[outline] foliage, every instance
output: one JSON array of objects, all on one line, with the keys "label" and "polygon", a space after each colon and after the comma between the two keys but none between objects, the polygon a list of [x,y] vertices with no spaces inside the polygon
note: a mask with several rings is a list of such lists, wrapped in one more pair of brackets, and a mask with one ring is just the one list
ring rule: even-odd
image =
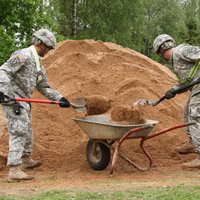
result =
[{"label": "foliage", "polygon": [[135,41],[132,40],[132,33],[135,32],[137,27],[133,25],[138,21],[137,16],[139,16],[139,9],[141,6],[141,1],[137,0],[134,1],[130,0],[117,0],[111,1],[103,0],[95,2],[88,0],[82,2],[79,6],[78,14],[82,17],[79,20],[79,24],[78,37],[82,39],[87,38],[91,38],[97,40],[108,41],[117,43],[128,47],[131,43],[134,46]]},{"label": "foliage", "polygon": [[55,1],[53,0],[49,0],[49,5],[47,8],[47,12],[50,13],[51,16],[53,16],[53,22],[56,27],[55,28],[60,36],[61,38],[61,36],[65,37],[69,37],[71,33],[71,29],[70,31],[71,25],[71,12],[72,0],[59,0]]},{"label": "foliage", "polygon": [[8,57],[15,49],[16,48],[15,43],[16,43],[14,39],[10,37],[10,35],[6,33],[5,29],[3,28],[5,27],[0,26],[0,47],[1,51],[0,58],[0,63],[3,63],[4,60],[8,58]]},{"label": "foliage", "polygon": [[[157,35],[165,33],[170,35],[176,39],[180,37],[179,36],[177,30],[181,30],[181,34],[185,34],[185,30],[186,30],[184,22],[184,14],[180,5],[177,0],[145,0],[144,2],[145,14],[144,12],[145,19],[142,21],[144,21],[144,25],[142,29],[142,38],[143,44],[144,44],[140,50],[143,54],[150,56],[148,57],[153,57],[154,53],[152,50],[152,44],[154,39]],[[176,14],[179,13],[178,15]]]},{"label": "foliage", "polygon": [[158,59],[152,49],[152,44],[155,37],[162,33],[166,33],[172,36],[176,40],[177,44],[187,42],[197,46],[200,45],[200,0],[133,0],[100,0],[96,1],[90,0],[25,0],[0,0],[1,5],[0,10],[0,44],[1,50],[0,63],[6,60],[11,52],[16,48],[23,47],[30,44],[31,40],[32,32],[37,29],[43,27],[49,28],[56,34],[58,41],[70,38],[73,39],[92,39],[113,42],[140,52],[154,59]]},{"label": "foliage", "polygon": [[200,34],[200,0],[193,0],[189,1],[186,1],[184,5],[185,15],[187,16],[185,22],[186,27],[188,32],[188,36],[185,39],[185,41],[191,44],[195,45],[199,45],[200,37],[199,32]]},{"label": "foliage", "polygon": [[0,0],[0,34],[1,32],[0,39],[0,45],[1,49],[0,64],[4,62],[8,58],[10,53],[17,48],[25,46],[31,43],[32,31],[38,29],[42,27],[47,27],[51,28],[51,20],[46,17],[47,13],[45,13],[45,7],[42,0],[8,0],[10,1],[4,0]]}]

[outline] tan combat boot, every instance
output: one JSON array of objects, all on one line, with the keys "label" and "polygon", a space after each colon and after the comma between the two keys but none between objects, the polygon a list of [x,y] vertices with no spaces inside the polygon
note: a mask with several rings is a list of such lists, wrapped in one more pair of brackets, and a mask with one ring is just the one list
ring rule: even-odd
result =
[{"label": "tan combat boot", "polygon": [[36,177],[33,176],[30,176],[23,172],[21,169],[20,165],[15,165],[17,166],[10,166],[8,177],[8,182],[15,182],[28,180],[32,180]]},{"label": "tan combat boot", "polygon": [[33,169],[42,165],[43,164],[39,161],[36,161],[30,158],[32,157],[29,156],[23,156],[22,159],[21,169],[24,171],[32,170]]},{"label": "tan combat boot", "polygon": [[182,146],[180,147],[175,148],[175,149],[178,153],[183,154],[195,153],[194,148],[194,146],[191,139],[189,139],[189,141]]},{"label": "tan combat boot", "polygon": [[197,155],[196,159],[192,160],[192,161],[187,163],[183,163],[182,166],[185,168],[200,168],[200,154],[197,154]]}]

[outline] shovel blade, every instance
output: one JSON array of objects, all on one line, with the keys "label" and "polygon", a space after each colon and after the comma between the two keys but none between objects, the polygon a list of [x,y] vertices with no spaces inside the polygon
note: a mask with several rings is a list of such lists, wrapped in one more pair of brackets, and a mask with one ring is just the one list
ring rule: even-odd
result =
[{"label": "shovel blade", "polygon": [[86,106],[86,102],[84,97],[79,97],[70,101],[71,106],[75,108],[82,108]]},{"label": "shovel blade", "polygon": [[86,101],[84,97],[79,97],[75,99],[72,99],[70,102],[70,103],[73,108],[78,112],[86,112],[87,111],[86,108]]}]

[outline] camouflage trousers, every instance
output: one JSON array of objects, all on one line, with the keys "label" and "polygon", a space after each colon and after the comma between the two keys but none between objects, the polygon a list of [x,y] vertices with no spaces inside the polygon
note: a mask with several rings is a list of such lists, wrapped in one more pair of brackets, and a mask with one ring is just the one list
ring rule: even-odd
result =
[{"label": "camouflage trousers", "polygon": [[9,150],[7,162],[7,165],[18,165],[22,163],[21,157],[24,155],[30,155],[32,151],[32,137],[31,118],[30,109],[26,109],[22,107],[20,107],[20,114],[16,115],[13,110],[13,106],[4,106],[2,104],[5,119],[9,133]]},{"label": "camouflage trousers", "polygon": [[188,102],[185,108],[184,117],[185,115],[185,122],[196,122],[196,124],[188,127],[187,129],[187,133],[190,138],[191,138],[193,143],[195,147],[195,151],[196,153],[200,153],[200,93],[196,93],[198,94],[193,95],[190,97]]}]

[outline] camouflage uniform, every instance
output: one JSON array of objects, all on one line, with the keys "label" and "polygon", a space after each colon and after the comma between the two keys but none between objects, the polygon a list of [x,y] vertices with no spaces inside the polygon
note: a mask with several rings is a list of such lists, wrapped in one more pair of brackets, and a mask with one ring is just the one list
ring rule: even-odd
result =
[{"label": "camouflage uniform", "polygon": [[[170,59],[170,60],[172,68],[171,69],[179,78],[180,83],[186,79],[189,75],[191,68],[196,64],[194,63],[199,62],[200,58],[200,48],[186,44],[182,44],[172,49],[174,50]],[[193,144],[194,144],[196,153],[200,153],[200,84],[197,84],[191,89],[189,99],[185,107],[184,112],[185,121],[188,122],[194,121],[196,124],[192,126],[190,126],[187,130],[187,134],[192,138]],[[200,68],[196,73],[194,78],[200,75]]]},{"label": "camouflage uniform", "polygon": [[[11,97],[30,98],[34,90],[37,89],[40,93],[46,97],[51,100],[58,100],[62,97],[60,93],[52,89],[48,83],[48,81],[44,67],[40,63],[41,71],[39,72],[37,71],[35,59],[31,48],[34,48],[34,46],[27,48],[14,52],[8,60],[0,68],[0,91]],[[21,164],[21,157],[24,155],[30,155],[32,150],[32,138],[31,117],[30,110],[31,112],[31,107],[29,103],[24,102],[20,102],[20,114],[16,115],[13,110],[13,105],[10,105],[9,103],[2,105],[9,132],[9,146],[8,165],[17,165]]]}]

